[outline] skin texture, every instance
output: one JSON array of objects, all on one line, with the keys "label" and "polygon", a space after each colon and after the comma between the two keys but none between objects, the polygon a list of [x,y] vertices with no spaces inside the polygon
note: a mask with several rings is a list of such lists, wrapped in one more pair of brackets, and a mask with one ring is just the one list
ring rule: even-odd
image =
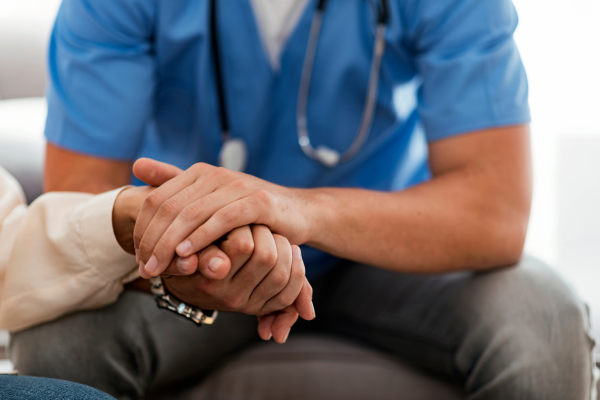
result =
[{"label": "skin texture", "polygon": [[400,272],[435,273],[463,270],[480,270],[515,264],[519,259],[523,249],[531,202],[531,186],[529,132],[527,126],[514,126],[466,134],[435,142],[429,145],[430,166],[435,179],[404,191],[391,193],[354,189],[325,188],[300,190],[279,186],[248,175],[204,164],[196,164],[149,195],[142,206],[134,232],[134,244],[148,274],[159,275],[176,254],[183,257],[193,254],[236,227],[251,224],[267,225],[272,232],[284,236],[294,245],[307,244],[340,257]]},{"label": "skin texture", "polygon": [[[134,244],[147,275],[157,275],[165,271],[175,256],[186,257],[201,251],[236,228],[252,224],[267,226],[271,232],[286,238],[291,245],[308,244],[340,257],[399,272],[436,273],[460,270],[483,270],[514,264],[521,256],[528,222],[531,199],[531,183],[529,133],[528,126],[511,126],[469,133],[430,143],[429,157],[433,180],[400,192],[386,193],[355,189],[322,188],[301,190],[281,187],[248,175],[225,170],[204,164],[197,164],[151,193],[145,200],[135,225]],[[78,156],[47,159],[59,165],[48,170],[47,187],[53,182],[61,182],[62,190],[86,190],[96,192],[112,189],[118,179],[111,174],[118,170],[129,177],[129,172],[119,163],[102,160],[97,168],[78,168]],[[134,171],[150,161],[140,159],[134,167]],[[89,158],[85,165],[93,165],[97,159]]]},{"label": "skin texture", "polygon": [[[266,226],[255,225],[236,228],[218,245],[212,244],[198,253],[184,258],[174,257],[162,275],[168,290],[183,301],[209,309],[238,312],[259,316],[258,333],[265,341],[273,337],[278,343],[284,343],[299,315],[308,320],[315,318],[312,302],[312,288],[306,279],[300,249],[296,246],[291,246],[285,238],[271,233]],[[117,198],[113,210],[113,227],[117,240],[124,249],[133,254],[133,229],[142,204],[154,187],[132,187],[122,191]],[[136,166],[136,172],[139,178],[154,186],[159,186],[182,172],[178,168],[151,160]],[[138,284],[132,285],[134,289],[149,291]],[[219,269],[214,269],[214,260],[220,260]],[[141,267],[142,277],[149,278]]]}]

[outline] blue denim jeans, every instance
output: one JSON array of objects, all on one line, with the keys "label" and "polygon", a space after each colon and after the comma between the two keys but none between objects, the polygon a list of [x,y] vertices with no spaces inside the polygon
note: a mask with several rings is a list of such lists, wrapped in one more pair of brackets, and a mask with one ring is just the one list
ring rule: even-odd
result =
[{"label": "blue denim jeans", "polygon": [[0,399],[5,400],[114,400],[114,398],[95,389],[83,385],[60,380],[41,378],[6,375],[0,375]]},{"label": "blue denim jeans", "polygon": [[[350,262],[343,263],[313,283],[317,318],[313,321],[298,324],[291,332],[305,331],[330,334],[351,338],[462,386],[468,400],[595,400],[594,341],[591,335],[587,309],[572,290],[547,266],[534,258],[524,258],[517,266],[478,273],[467,272],[433,275],[400,274]],[[230,355],[257,340],[256,319],[246,315],[223,313],[215,325],[199,328],[170,312],[158,309],[150,295],[126,291],[117,303],[99,310],[76,313],[63,318],[13,335],[11,341],[10,356],[18,370],[23,374],[59,378],[91,385],[120,399],[142,399],[152,386],[177,388],[182,381],[192,379],[199,382]]]}]

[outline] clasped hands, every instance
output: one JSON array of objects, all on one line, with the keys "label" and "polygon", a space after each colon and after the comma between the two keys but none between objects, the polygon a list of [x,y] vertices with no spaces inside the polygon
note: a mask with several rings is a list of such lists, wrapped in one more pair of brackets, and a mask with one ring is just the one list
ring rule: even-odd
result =
[{"label": "clasped hands", "polygon": [[292,326],[299,316],[309,321],[315,317],[312,301],[312,288],[306,278],[300,248],[296,245],[307,241],[310,223],[306,218],[305,201],[294,190],[272,184],[252,176],[201,163],[182,171],[163,163],[147,159],[136,161],[133,171],[138,178],[152,186],[161,181],[166,182],[147,195],[136,219],[133,240],[141,276],[146,279],[161,275],[168,290],[179,299],[204,309],[239,312],[258,316],[260,337],[267,340],[272,336],[277,342],[284,343]]}]

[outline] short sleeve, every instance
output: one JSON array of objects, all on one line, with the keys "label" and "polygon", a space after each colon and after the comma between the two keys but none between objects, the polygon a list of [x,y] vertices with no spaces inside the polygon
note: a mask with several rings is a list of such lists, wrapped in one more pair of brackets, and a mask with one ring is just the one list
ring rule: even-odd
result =
[{"label": "short sleeve", "polygon": [[60,147],[94,156],[122,160],[130,160],[134,158],[152,111],[155,82],[155,68],[152,54],[153,48],[152,40],[155,16],[154,1],[144,0],[96,1],[92,0],[64,0],[58,14],[51,38],[49,50],[49,64],[50,84],[47,92],[48,102],[48,115],[45,134],[48,141]]},{"label": "short sleeve", "polygon": [[530,121],[527,77],[513,35],[518,23],[516,11],[510,0],[413,0],[406,9],[409,43],[415,56],[415,63],[422,82],[418,95],[418,110],[429,141],[437,140],[457,134],[488,128],[526,123]]}]

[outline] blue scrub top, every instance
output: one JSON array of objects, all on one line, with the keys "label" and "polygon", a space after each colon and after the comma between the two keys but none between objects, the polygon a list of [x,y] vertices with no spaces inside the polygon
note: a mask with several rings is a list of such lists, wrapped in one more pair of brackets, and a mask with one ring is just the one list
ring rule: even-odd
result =
[{"label": "blue scrub top", "polygon": [[[268,61],[249,0],[220,0],[218,23],[226,102],[233,137],[242,137],[249,147],[249,160],[246,172],[272,182],[293,187],[357,187],[384,191],[399,190],[429,179],[425,143],[476,130],[530,122],[527,79],[513,36],[518,19],[511,0],[390,0],[390,19],[386,34],[386,50],[382,65],[374,121],[368,140],[354,159],[330,169],[303,155],[297,141],[296,110],[301,72],[316,0],[311,0],[282,53],[280,70],[274,71]],[[186,168],[197,162],[216,164],[222,143],[211,49],[209,0],[63,0],[54,28],[49,51],[50,86],[48,90],[49,112],[46,127],[47,141],[66,149],[119,161],[150,157]],[[374,45],[375,11],[367,0],[330,0],[323,22],[311,82],[307,116],[311,142],[316,147],[322,144],[344,153],[352,143],[362,118]],[[304,256],[309,274],[325,262],[316,253]]]}]

